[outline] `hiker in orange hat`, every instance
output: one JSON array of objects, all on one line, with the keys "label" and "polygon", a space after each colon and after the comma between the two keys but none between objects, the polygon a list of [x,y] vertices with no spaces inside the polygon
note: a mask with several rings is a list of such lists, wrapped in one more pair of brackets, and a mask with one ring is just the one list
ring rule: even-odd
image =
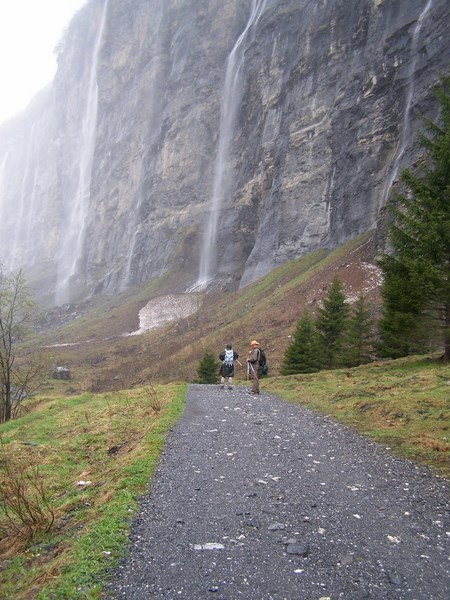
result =
[{"label": "hiker in orange hat", "polygon": [[260,355],[259,343],[255,339],[250,342],[251,349],[248,356],[247,361],[247,375],[252,377],[252,387],[250,393],[253,394],[259,394],[260,392],[259,388],[258,367]]}]

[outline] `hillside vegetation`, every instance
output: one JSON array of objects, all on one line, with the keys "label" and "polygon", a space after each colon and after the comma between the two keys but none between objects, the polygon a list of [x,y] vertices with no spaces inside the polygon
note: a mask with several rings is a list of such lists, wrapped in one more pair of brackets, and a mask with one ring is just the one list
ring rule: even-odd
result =
[{"label": "hillside vegetation", "polygon": [[77,309],[70,307],[66,314],[53,315],[55,327],[43,333],[40,339],[42,345],[65,344],[58,347],[49,348],[54,361],[71,369],[74,377],[71,386],[77,391],[105,391],[141,385],[148,381],[195,381],[197,366],[206,349],[218,354],[229,341],[243,358],[247,354],[250,340],[257,339],[266,351],[272,375],[278,373],[286,349],[302,311],[307,306],[313,311],[320,301],[334,275],[339,275],[349,299],[356,299],[360,290],[364,290],[373,312],[377,313],[380,275],[374,264],[375,243],[370,234],[356,239],[334,252],[317,251],[281,266],[256,282],[237,291],[214,291],[202,296],[200,310],[193,315],[149,332],[141,336],[122,337],[124,333],[138,329],[138,312],[152,298],[163,296],[173,289],[174,282],[163,278],[119,297],[104,299]]},{"label": "hillside vegetation", "polygon": [[[375,316],[378,310],[379,277],[374,264],[374,240],[367,235],[332,253],[317,252],[287,264],[240,291],[207,293],[197,314],[141,335],[125,337],[121,334],[138,329],[138,311],[151,299],[168,293],[173,283],[162,279],[131,293],[47,315],[47,326],[37,333],[37,344],[48,347],[52,363],[70,368],[73,379],[66,381],[49,379],[39,395],[25,403],[22,417],[0,426],[3,505],[14,497],[11,486],[4,485],[8,478],[21,489],[24,501],[41,505],[33,521],[21,510],[14,512],[14,504],[0,516],[0,597],[18,599],[99,598],[106,573],[123,551],[129,520],[137,508],[137,497],[144,492],[156,465],[167,433],[182,413],[186,382],[195,381],[197,365],[207,348],[218,354],[225,344],[231,340],[244,365],[250,339],[258,339],[267,352],[271,375],[262,381],[262,390],[317,410],[388,446],[399,456],[419,461],[418,468],[433,468],[438,476],[450,477],[449,452],[449,426],[450,366],[437,360],[438,355],[377,362],[356,368],[282,377],[278,374],[285,350],[303,308],[317,306],[334,275],[340,276],[350,300],[364,290]],[[245,392],[246,380],[245,369],[238,366],[235,381]]]}]

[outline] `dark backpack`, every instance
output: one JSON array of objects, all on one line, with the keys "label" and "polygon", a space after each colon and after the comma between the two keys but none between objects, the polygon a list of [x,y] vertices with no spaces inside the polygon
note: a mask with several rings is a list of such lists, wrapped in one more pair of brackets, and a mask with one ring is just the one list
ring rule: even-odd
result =
[{"label": "dark backpack", "polygon": [[258,372],[259,375],[267,375],[268,373],[268,367],[266,357],[264,351],[261,349],[259,349]]}]

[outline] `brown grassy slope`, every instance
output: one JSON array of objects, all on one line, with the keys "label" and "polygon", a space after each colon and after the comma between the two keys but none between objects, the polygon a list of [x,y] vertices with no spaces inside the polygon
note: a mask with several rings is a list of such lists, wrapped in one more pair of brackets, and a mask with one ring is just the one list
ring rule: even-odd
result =
[{"label": "brown grassy slope", "polygon": [[[250,339],[257,339],[266,351],[272,375],[277,374],[289,339],[304,308],[314,310],[326,292],[332,278],[337,274],[343,282],[347,296],[356,298],[360,291],[364,291],[375,313],[379,304],[379,274],[374,266],[375,243],[371,235],[367,234],[331,253],[317,251],[281,266],[251,285],[234,292],[213,292],[204,295],[202,308],[194,315],[139,336],[124,337],[120,334],[137,329],[139,309],[153,297],[168,293],[168,289],[154,282],[148,286],[85,308],[71,323],[45,332],[45,344],[78,344],[51,348],[53,363],[70,367],[74,378],[66,385],[78,390],[104,391],[131,387],[151,380],[168,381],[193,381],[196,377],[197,365],[207,348],[218,354],[226,342],[232,342],[239,355],[245,359]],[[236,379],[245,378],[244,370],[239,368]]]}]

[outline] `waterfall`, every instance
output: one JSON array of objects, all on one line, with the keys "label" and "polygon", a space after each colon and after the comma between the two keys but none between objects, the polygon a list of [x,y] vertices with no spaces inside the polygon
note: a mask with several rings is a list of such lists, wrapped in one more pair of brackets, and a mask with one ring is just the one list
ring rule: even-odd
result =
[{"label": "waterfall", "polygon": [[391,173],[388,180],[383,196],[383,205],[385,205],[392,187],[397,178],[401,161],[409,139],[410,129],[410,116],[415,85],[415,73],[418,57],[417,48],[420,34],[424,20],[432,5],[434,0],[428,0],[418,19],[413,34],[410,55],[411,59],[408,72],[409,78],[409,83],[406,94],[405,105],[401,133],[398,150]]},{"label": "waterfall", "polygon": [[38,183],[40,174],[39,167],[39,162],[35,168],[32,182],[29,207],[27,218],[25,219],[24,230],[24,239],[28,241],[26,246],[24,249],[24,257],[27,265],[34,265],[37,257],[31,249],[33,248],[36,241],[36,232],[40,224],[39,222],[40,218],[39,211],[40,204],[37,200],[38,188]]},{"label": "waterfall", "polygon": [[35,179],[35,170],[33,170],[33,161],[35,157],[35,139],[37,124],[33,123],[31,128],[26,150],[25,155],[25,167],[21,185],[20,196],[14,210],[15,216],[14,215],[15,224],[10,233],[8,259],[7,267],[9,271],[13,271],[23,266],[24,262],[24,256],[29,245],[28,243],[29,239],[26,235],[27,231],[25,225],[31,213],[28,203],[29,184],[31,179]]},{"label": "waterfall", "polygon": [[254,28],[265,9],[266,0],[252,0],[250,17],[244,30],[239,37],[228,58],[222,98],[218,148],[215,161],[212,196],[209,215],[203,237],[200,261],[199,277],[197,282],[191,289],[203,289],[213,280],[217,257],[216,241],[219,217],[223,202],[227,198],[231,184],[231,174],[228,168],[228,160],[237,117],[242,96],[242,70],[245,58],[245,50],[254,38]]},{"label": "waterfall", "polygon": [[66,229],[60,251],[57,269],[56,304],[62,304],[70,300],[71,292],[71,280],[79,274],[80,264],[84,246],[87,220],[89,207],[92,167],[96,141],[96,137],[98,102],[98,91],[97,74],[99,57],[109,0],[105,0],[99,28],[93,50],[85,108],[81,128],[81,135],[78,162],[78,180],[75,194],[73,199]]}]

